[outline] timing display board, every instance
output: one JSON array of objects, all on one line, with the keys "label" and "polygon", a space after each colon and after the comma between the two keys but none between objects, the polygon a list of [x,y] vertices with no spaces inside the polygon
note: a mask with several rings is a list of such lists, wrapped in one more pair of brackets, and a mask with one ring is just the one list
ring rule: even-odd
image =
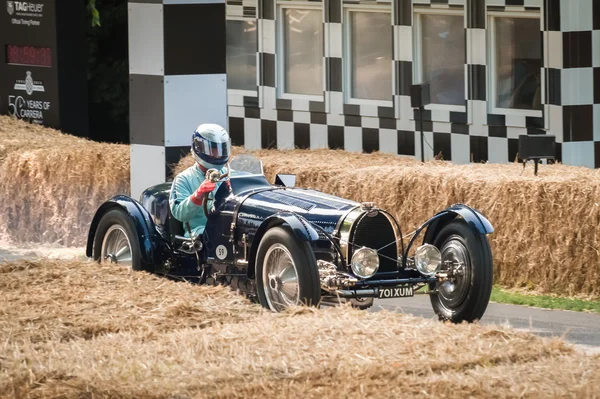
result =
[{"label": "timing display board", "polygon": [[13,115],[21,119],[84,136],[88,134],[87,121],[86,63],[85,50],[85,24],[84,2],[68,0],[42,0],[24,1],[0,0],[0,4],[5,3],[0,11],[0,114]]}]

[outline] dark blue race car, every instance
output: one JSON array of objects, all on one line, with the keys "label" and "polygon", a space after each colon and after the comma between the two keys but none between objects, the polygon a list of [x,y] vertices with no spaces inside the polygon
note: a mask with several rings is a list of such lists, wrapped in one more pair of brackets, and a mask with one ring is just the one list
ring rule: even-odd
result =
[{"label": "dark blue race car", "polygon": [[204,210],[208,215],[206,230],[201,237],[184,237],[189,228],[171,215],[168,201],[171,183],[164,183],[148,188],[138,201],[121,194],[104,203],[98,210],[90,226],[86,255],[98,261],[127,265],[133,268],[207,284],[226,284],[275,312],[296,305],[318,306],[324,303],[349,302],[358,308],[369,308],[375,298],[397,298],[423,294],[429,295],[434,310],[442,320],[457,322],[479,320],[487,309],[492,287],[493,269],[492,254],[487,236],[494,228],[482,214],[462,204],[454,205],[430,218],[414,232],[403,237],[398,223],[390,213],[370,203],[360,203],[308,189],[295,187],[294,175],[278,175],[271,185],[264,176],[262,162],[251,155],[245,154],[233,158],[228,165],[229,174],[221,177],[215,169],[207,172],[213,181],[228,180],[229,184],[222,184]]}]

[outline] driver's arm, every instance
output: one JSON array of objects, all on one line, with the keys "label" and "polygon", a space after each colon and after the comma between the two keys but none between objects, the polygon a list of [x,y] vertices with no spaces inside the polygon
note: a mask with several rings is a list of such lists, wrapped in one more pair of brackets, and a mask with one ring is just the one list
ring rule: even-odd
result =
[{"label": "driver's arm", "polygon": [[198,211],[204,212],[201,206],[202,202],[197,197],[195,189],[191,189],[189,182],[181,176],[177,176],[174,180],[172,186],[169,201],[171,212],[175,218],[181,222],[187,222],[198,216]]}]

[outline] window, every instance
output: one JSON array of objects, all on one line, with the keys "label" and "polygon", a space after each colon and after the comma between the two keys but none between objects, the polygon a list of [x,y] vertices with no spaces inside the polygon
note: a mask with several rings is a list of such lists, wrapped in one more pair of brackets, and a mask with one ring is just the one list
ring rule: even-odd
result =
[{"label": "window", "polygon": [[464,108],[465,102],[465,75],[464,71],[465,55],[465,39],[464,16],[463,12],[455,12],[427,10],[427,13],[416,13],[415,18],[415,26],[416,30],[415,37],[415,83],[421,82],[430,83],[431,103],[448,106],[448,108]]},{"label": "window", "polygon": [[233,89],[251,91],[257,91],[256,53],[257,51],[257,32],[255,20],[227,20],[226,25],[226,47],[227,85],[228,89]]},{"label": "window", "polygon": [[345,85],[346,99],[347,103],[384,102],[386,106],[392,100],[393,87],[392,80],[392,28],[391,15],[388,8],[384,9],[363,9],[347,7],[345,15],[345,76]]},{"label": "window", "polygon": [[324,89],[323,76],[323,18],[321,9],[304,7],[297,5],[283,5],[279,7],[278,44],[278,89],[280,97],[285,98],[290,96],[297,97],[306,97],[310,99],[316,96],[322,97]]},{"label": "window", "polygon": [[501,112],[523,113],[539,115],[542,109],[540,80],[542,63],[541,54],[542,42],[541,44],[540,20],[538,15],[524,14],[509,15],[505,14],[492,14],[490,18],[490,64],[491,91],[489,99],[494,112]]}]

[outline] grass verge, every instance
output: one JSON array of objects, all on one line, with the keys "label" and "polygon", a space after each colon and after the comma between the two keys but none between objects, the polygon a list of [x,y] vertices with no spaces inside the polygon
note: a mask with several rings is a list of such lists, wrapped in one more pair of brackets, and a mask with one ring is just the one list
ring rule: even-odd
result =
[{"label": "grass verge", "polygon": [[492,292],[491,301],[502,303],[510,304],[531,306],[540,308],[591,312],[600,313],[600,300],[587,300],[541,295],[533,295],[518,293],[495,286]]}]

